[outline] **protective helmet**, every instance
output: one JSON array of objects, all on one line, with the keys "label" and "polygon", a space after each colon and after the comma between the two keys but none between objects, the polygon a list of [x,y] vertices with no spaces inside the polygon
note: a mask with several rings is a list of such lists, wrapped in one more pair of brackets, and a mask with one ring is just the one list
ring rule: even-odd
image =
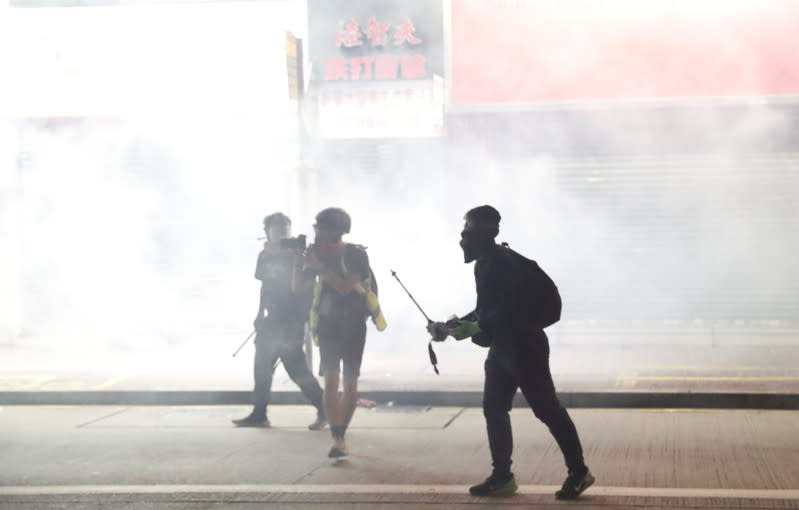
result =
[{"label": "protective helmet", "polygon": [[351,226],[351,219],[348,213],[344,210],[340,208],[326,208],[317,214],[315,219],[316,223],[319,227],[333,231],[342,234],[346,234],[350,232]]}]

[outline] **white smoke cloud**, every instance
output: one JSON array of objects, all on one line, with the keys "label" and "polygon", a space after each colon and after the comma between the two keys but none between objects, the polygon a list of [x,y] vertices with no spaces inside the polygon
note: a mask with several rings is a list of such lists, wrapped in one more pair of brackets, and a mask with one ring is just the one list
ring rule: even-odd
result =
[{"label": "white smoke cloud", "polygon": [[[635,320],[701,319],[709,301],[723,303],[731,293],[749,292],[759,308],[781,307],[799,274],[793,258],[797,241],[789,234],[797,188],[789,176],[794,160],[747,151],[746,141],[785,131],[791,120],[781,108],[759,104],[722,126],[714,110],[695,116],[693,128],[708,138],[706,154],[662,154],[656,146],[663,124],[640,130],[623,109],[607,110],[585,120],[610,148],[621,143],[639,146],[647,156],[603,154],[587,158],[561,156],[577,144],[568,131],[521,124],[478,140],[448,139],[417,147],[419,152],[400,151],[365,173],[347,155],[319,161],[313,169],[297,169],[292,106],[286,98],[283,41],[285,28],[296,29],[303,15],[255,3],[109,10],[40,11],[50,22],[29,37],[39,56],[65,65],[68,88],[46,105],[67,116],[86,109],[106,120],[6,121],[0,134],[0,234],[4,341],[59,350],[110,351],[119,357],[152,350],[171,358],[224,360],[248,333],[257,302],[258,283],[252,279],[263,215],[280,210],[293,217],[295,234],[310,234],[314,213],[325,206],[343,206],[354,218],[350,241],[367,245],[390,329],[380,335],[370,326],[364,372],[428,373],[424,319],[389,273],[393,268],[434,320],[470,311],[475,299],[472,267],[463,264],[458,242],[464,212],[487,202],[504,214],[500,239],[537,261],[557,281],[564,299],[564,323],[550,329],[557,342],[623,343],[632,336],[598,338],[572,320],[613,319],[629,329]],[[52,54],[60,37],[45,34],[62,15],[83,26],[87,38],[60,59]],[[438,346],[442,365],[474,368],[484,353],[466,342]],[[553,149],[524,157],[504,158],[495,148],[522,145],[539,136],[551,137]],[[19,86],[13,90],[24,102],[4,109],[41,116],[42,108]],[[36,61],[22,75],[48,76],[55,64]],[[107,36],[108,51],[93,50],[92,34]],[[181,37],[171,45],[175,20],[185,20]],[[13,11],[29,23],[38,13]],[[687,230],[698,232],[695,240],[680,236]],[[247,359],[237,367],[248,378]],[[138,29],[123,29],[132,16]],[[759,179],[765,166],[773,177]],[[150,38],[133,38],[148,29]],[[21,51],[15,65],[27,62]]]}]

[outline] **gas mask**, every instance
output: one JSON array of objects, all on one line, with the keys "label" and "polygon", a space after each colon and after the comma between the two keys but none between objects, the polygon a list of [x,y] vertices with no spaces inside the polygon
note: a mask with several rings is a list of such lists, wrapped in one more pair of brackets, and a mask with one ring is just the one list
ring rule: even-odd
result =
[{"label": "gas mask", "polygon": [[462,231],[460,245],[463,251],[465,263],[469,263],[482,257],[494,246],[494,239],[497,233],[495,229],[476,228],[478,229],[470,229]]}]

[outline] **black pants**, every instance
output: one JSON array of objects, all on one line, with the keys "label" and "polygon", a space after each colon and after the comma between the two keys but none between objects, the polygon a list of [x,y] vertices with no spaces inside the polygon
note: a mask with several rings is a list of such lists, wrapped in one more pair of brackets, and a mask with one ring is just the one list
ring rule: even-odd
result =
[{"label": "black pants", "polygon": [[535,416],[547,426],[562,451],[569,472],[579,472],[585,468],[582,449],[576,429],[569,415],[558,400],[549,367],[549,349],[547,337],[541,330],[520,341],[514,342],[512,347],[492,346],[485,363],[485,376],[483,406],[494,471],[497,476],[507,476],[510,472],[513,444],[512,431],[509,413],[516,391],[520,388]]},{"label": "black pants", "polygon": [[266,326],[256,334],[255,347],[253,404],[256,412],[265,412],[270,398],[274,372],[276,363],[279,358],[293,382],[298,385],[304,395],[319,412],[323,413],[322,390],[318,381],[309,368],[302,347],[303,325],[292,325],[287,327],[277,322],[268,322]]}]

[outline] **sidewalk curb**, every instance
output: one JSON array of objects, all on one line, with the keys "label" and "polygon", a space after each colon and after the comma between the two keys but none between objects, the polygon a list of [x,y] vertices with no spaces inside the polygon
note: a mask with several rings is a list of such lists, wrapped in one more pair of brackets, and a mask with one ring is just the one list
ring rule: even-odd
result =
[{"label": "sidewalk curb", "polygon": [[[566,408],[614,408],[647,409],[677,408],[690,409],[740,409],[799,410],[799,394],[755,393],[628,392],[567,392],[559,394],[561,402]],[[251,393],[247,391],[0,391],[0,405],[237,405],[250,405]],[[362,398],[372,400],[381,405],[390,404],[396,406],[429,406],[482,407],[482,393],[474,391],[367,391],[360,394]],[[308,403],[300,392],[286,391],[277,391],[272,393],[271,403],[278,405],[302,405]],[[514,406],[524,406],[523,397],[517,393]]]}]

